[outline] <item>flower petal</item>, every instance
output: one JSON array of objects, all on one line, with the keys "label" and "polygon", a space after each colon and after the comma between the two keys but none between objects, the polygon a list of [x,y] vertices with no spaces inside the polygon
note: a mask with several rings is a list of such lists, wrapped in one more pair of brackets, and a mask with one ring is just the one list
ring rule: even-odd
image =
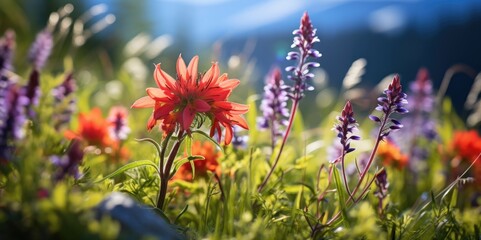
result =
[{"label": "flower petal", "polygon": [[191,79],[191,83],[194,83],[197,77],[198,69],[198,56],[194,56],[190,62],[188,66],[187,73],[189,78]]},{"label": "flower petal", "polygon": [[160,64],[157,64],[154,73],[154,78],[158,87],[161,88],[166,88],[173,89],[175,86],[175,79],[174,79],[168,74],[161,69]]},{"label": "flower petal", "polygon": [[247,130],[250,128],[248,126],[246,120],[239,115],[234,115],[231,120],[236,124],[234,125],[238,125],[238,126],[243,128]]},{"label": "flower petal", "polygon": [[213,105],[226,111],[229,111],[230,114],[234,114],[238,115],[239,114],[243,114],[247,112],[248,110],[248,106],[243,104],[241,104],[225,101],[216,101]]},{"label": "flower petal", "polygon": [[168,99],[168,97],[162,89],[156,88],[147,88],[146,91],[150,98],[157,101],[164,101]]},{"label": "flower petal", "polygon": [[147,108],[154,107],[155,103],[155,102],[152,98],[148,96],[145,96],[137,100],[132,104],[131,108]]},{"label": "flower petal", "polygon": [[240,83],[240,81],[236,79],[227,79],[229,80],[224,80],[221,82],[220,82],[219,86],[222,88],[233,89],[239,85]]},{"label": "flower petal", "polygon": [[168,116],[173,109],[174,111],[175,105],[173,104],[165,104],[155,109],[153,113],[153,118],[158,120],[166,118],[166,116]]},{"label": "flower petal", "polygon": [[233,128],[231,124],[227,123],[222,123],[222,124],[225,128],[225,137],[224,141],[225,145],[227,145],[231,143],[233,135],[233,130],[232,130]]},{"label": "flower petal", "polygon": [[194,119],[195,115],[195,111],[188,107],[187,107],[183,110],[182,123],[182,128],[185,130],[189,130],[192,123]]},{"label": "flower petal", "polygon": [[210,110],[211,108],[211,107],[208,103],[203,100],[198,99],[194,101],[193,104],[194,107],[197,112],[206,112]]},{"label": "flower petal", "polygon": [[185,81],[187,77],[187,69],[184,61],[181,56],[181,54],[179,54],[179,56],[177,60],[176,68],[178,76],[180,77],[181,81],[183,80]]},{"label": "flower petal", "polygon": [[151,115],[148,120],[147,128],[149,131],[156,125],[156,121],[153,117],[153,115]]}]

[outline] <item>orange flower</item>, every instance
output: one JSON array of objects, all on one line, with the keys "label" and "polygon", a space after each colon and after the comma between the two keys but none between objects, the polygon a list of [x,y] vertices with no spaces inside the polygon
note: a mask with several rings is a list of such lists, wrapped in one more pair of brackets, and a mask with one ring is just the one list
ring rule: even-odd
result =
[{"label": "orange flower", "polygon": [[106,120],[102,116],[102,111],[98,108],[93,108],[90,112],[84,113],[79,113],[79,126],[76,132],[69,130],[65,132],[65,136],[69,139],[77,138],[86,141],[88,145],[94,145],[100,147],[104,147],[110,145],[111,141],[108,132],[107,128],[108,124]]},{"label": "orange flower", "polygon": [[[460,157],[466,160],[474,161],[481,152],[481,138],[475,130],[469,131],[461,131],[455,132],[453,141],[452,145],[454,149]],[[478,163],[481,163],[481,160],[478,160]]]},{"label": "orange flower", "polygon": [[408,156],[401,153],[400,148],[390,141],[386,140],[387,141],[381,141],[379,144],[378,150],[377,151],[377,155],[382,159],[383,165],[388,166],[394,166],[400,169],[404,168],[407,165],[408,161]]},{"label": "orange flower", "polygon": [[198,56],[193,57],[187,68],[184,61],[179,55],[177,62],[177,81],[161,69],[160,64],[157,64],[154,73],[154,78],[158,88],[146,88],[147,95],[137,100],[132,106],[134,108],[153,108],[153,112],[148,121],[147,127],[150,131],[158,122],[165,135],[172,133],[177,129],[189,133],[193,123],[198,126],[203,122],[203,115],[211,120],[211,124],[210,137],[217,133],[220,141],[221,135],[221,125],[226,129],[225,138],[225,144],[229,144],[232,139],[232,130],[234,124],[248,130],[247,122],[240,116],[248,111],[248,107],[245,105],[234,103],[227,100],[233,89],[239,84],[239,80],[232,79],[228,79],[227,74],[220,75],[217,63],[213,63],[211,67],[205,74],[198,78],[197,68],[198,64]]},{"label": "orange flower", "polygon": [[[217,160],[220,156],[220,153],[216,150],[214,145],[208,141],[203,143],[199,141],[195,141],[192,145],[192,155],[200,155],[204,157],[204,160],[198,160],[194,161],[195,172],[196,176],[206,176],[208,170],[209,171],[215,173],[220,176],[220,168],[219,164]],[[192,169],[190,163],[184,163],[179,169],[173,179],[173,180],[180,179],[188,181],[193,179]]]}]

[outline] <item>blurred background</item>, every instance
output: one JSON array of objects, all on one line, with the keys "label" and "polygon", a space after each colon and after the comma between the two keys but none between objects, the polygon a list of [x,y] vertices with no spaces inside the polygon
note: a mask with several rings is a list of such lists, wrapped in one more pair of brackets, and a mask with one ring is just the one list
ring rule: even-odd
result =
[{"label": "blurred background", "polygon": [[[476,74],[481,71],[481,1],[477,0],[322,0],[310,1],[270,0],[266,1],[252,0],[237,1],[231,0],[151,0],[141,1],[119,0],[93,0],[75,1],[53,0],[2,0],[0,4],[0,29],[2,33],[9,28],[15,29],[17,36],[17,44],[27,46],[33,41],[35,34],[45,27],[52,12],[58,11],[71,2],[74,9],[68,9],[70,20],[65,26],[75,25],[75,19],[82,19],[83,33],[76,37],[73,29],[70,37],[56,41],[59,51],[54,53],[53,58],[75,52],[75,62],[83,68],[98,72],[97,77],[99,81],[116,79],[115,72],[122,68],[135,78],[151,83],[152,65],[161,61],[170,74],[174,72],[175,60],[180,52],[187,59],[199,54],[203,63],[201,71],[207,69],[211,61],[220,61],[223,72],[228,72],[231,77],[241,79],[245,92],[262,93],[264,77],[274,65],[284,67],[291,64],[284,59],[292,41],[292,31],[297,28],[303,12],[308,11],[309,15],[321,41],[315,47],[324,55],[320,60],[322,70],[316,73],[316,91],[307,96],[320,104],[329,105],[339,92],[347,72],[353,66],[359,68],[358,74],[362,80],[360,86],[371,89],[389,74],[400,73],[403,82],[413,81],[420,67],[427,67],[437,90],[448,69],[456,66],[463,70],[454,75],[446,95],[452,97],[459,115],[466,117],[463,105]],[[22,58],[15,58],[19,66]],[[239,99],[246,97],[241,93]],[[72,48],[76,43],[79,48]]]}]

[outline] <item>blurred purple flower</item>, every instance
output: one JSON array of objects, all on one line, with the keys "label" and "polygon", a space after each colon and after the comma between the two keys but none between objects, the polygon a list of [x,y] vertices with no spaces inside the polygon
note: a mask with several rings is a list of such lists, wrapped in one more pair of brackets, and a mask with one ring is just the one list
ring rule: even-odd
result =
[{"label": "blurred purple flower", "polygon": [[400,83],[399,75],[396,74],[386,90],[384,91],[385,97],[378,97],[378,105],[375,110],[381,111],[384,114],[382,119],[374,115],[370,115],[369,118],[374,121],[381,125],[381,133],[379,136],[381,139],[388,136],[391,133],[389,132],[401,129],[403,126],[399,121],[390,117],[391,114],[394,113],[404,114],[409,112],[404,106],[408,103],[406,99],[407,95],[402,92],[402,87]]},{"label": "blurred purple flower", "polygon": [[29,62],[33,65],[35,70],[41,70],[44,66],[47,60],[51,53],[53,46],[53,39],[52,34],[50,31],[44,30],[37,34],[36,38],[29,51],[28,58]]},{"label": "blurred purple flower", "polygon": [[246,132],[243,129],[237,126],[234,126],[233,129],[233,139],[231,143],[235,149],[245,149],[247,146],[248,138],[249,137],[245,135],[241,135],[240,132],[242,131]]},{"label": "blurred purple flower", "polygon": [[38,105],[41,92],[39,78],[40,76],[38,70],[35,69],[31,71],[30,77],[28,83],[26,86],[24,86],[25,95],[29,102],[26,106],[27,110],[27,114],[30,119],[32,119],[35,117],[35,113],[33,108]]},{"label": "blurred purple flower", "polygon": [[26,122],[25,107],[28,103],[28,98],[24,96],[23,92],[21,88],[14,84],[10,84],[6,90],[4,96],[0,96],[0,99],[4,104],[0,106],[0,157],[7,159],[11,159],[11,154],[13,150],[13,144],[17,141],[23,139],[25,134],[24,126]]},{"label": "blurred purple flower", "polygon": [[311,68],[320,66],[320,64],[316,62],[307,62],[309,57],[316,58],[320,58],[322,55],[315,49],[313,49],[313,44],[320,41],[316,34],[316,30],[313,26],[306,11],[301,19],[301,20],[299,29],[293,31],[294,37],[291,48],[297,48],[299,52],[289,52],[286,58],[288,60],[293,60],[298,62],[298,64],[294,66],[290,66],[286,68],[286,71],[291,72],[292,75],[288,76],[289,79],[295,81],[294,85],[291,89],[290,97],[299,100],[304,97],[304,90],[313,90],[313,87],[309,85],[306,81],[313,78],[315,74],[309,73]]},{"label": "blurred purple flower", "polygon": [[127,118],[128,112],[124,107],[116,106],[118,107],[112,107],[110,110],[109,117],[108,115],[107,121],[109,125],[108,127],[108,131],[110,135],[111,139],[118,141],[124,140],[127,139],[128,135],[131,131],[129,127],[128,126]]},{"label": "blurred purple flower", "polygon": [[287,119],[289,116],[289,112],[287,108],[287,102],[288,98],[286,89],[289,87],[284,84],[284,82],[282,79],[280,68],[276,68],[271,71],[266,78],[266,84],[264,88],[264,94],[263,99],[261,103],[260,108],[263,113],[263,117],[259,118],[259,129],[271,129],[272,135],[272,144],[275,145],[276,139],[284,134],[280,128],[287,126]]},{"label": "blurred purple flower", "polygon": [[52,89],[52,93],[56,105],[61,105],[64,100],[68,98],[68,102],[66,107],[61,109],[61,112],[55,113],[53,117],[55,128],[58,129],[63,125],[69,123],[72,115],[76,108],[76,101],[71,95],[76,89],[75,79],[73,77],[72,73],[68,73],[63,83]]},{"label": "blurred purple flower", "polygon": [[388,190],[389,184],[387,177],[387,173],[385,169],[384,168],[376,175],[375,179],[375,183],[377,187],[377,189],[374,193],[375,196],[381,201],[386,198],[388,194]]},{"label": "blurred purple flower", "polygon": [[55,176],[56,180],[60,180],[64,178],[69,175],[74,177],[76,179],[80,178],[79,170],[78,168],[82,161],[84,154],[81,144],[80,140],[74,139],[71,143],[65,155],[61,156],[51,156],[52,163],[58,167],[58,169]]},{"label": "blurred purple flower", "polygon": [[415,81],[410,84],[410,94],[408,100],[409,104],[408,105],[409,109],[411,109],[411,112],[418,112],[429,113],[433,110],[434,102],[434,97],[432,91],[432,83],[429,76],[427,69],[421,68],[418,72],[417,76]]},{"label": "blurred purple flower", "polygon": [[2,38],[0,38],[0,73],[3,79],[4,74],[4,70],[12,71],[13,70],[12,63],[13,54],[15,47],[15,32],[12,30],[7,30]]}]

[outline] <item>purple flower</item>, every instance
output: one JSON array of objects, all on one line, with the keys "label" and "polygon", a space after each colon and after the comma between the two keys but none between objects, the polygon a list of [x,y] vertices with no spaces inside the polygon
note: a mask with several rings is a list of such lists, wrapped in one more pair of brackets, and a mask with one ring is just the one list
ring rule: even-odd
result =
[{"label": "purple flower", "polygon": [[299,29],[293,31],[294,37],[291,48],[297,48],[299,52],[289,52],[286,58],[288,60],[294,60],[298,62],[297,65],[287,67],[285,71],[291,72],[292,75],[288,76],[289,79],[295,81],[294,85],[291,89],[290,97],[299,100],[304,97],[304,90],[311,90],[314,88],[306,83],[306,81],[311,79],[315,76],[309,72],[311,68],[320,66],[320,64],[316,62],[308,62],[308,57],[316,58],[320,58],[321,54],[317,50],[313,49],[313,44],[320,41],[316,34],[316,30],[313,26],[306,11],[301,20]]},{"label": "purple flower", "polygon": [[22,89],[16,85],[10,84],[7,89],[6,94],[0,98],[4,104],[0,106],[0,157],[7,159],[11,159],[11,154],[14,148],[13,144],[17,141],[23,139],[25,134],[24,127],[26,122],[25,109],[26,104],[28,104],[28,98],[24,96]]},{"label": "purple flower", "polygon": [[410,84],[410,89],[411,93],[408,99],[409,104],[408,105],[409,109],[413,112],[429,113],[432,112],[434,104],[434,97],[432,91],[432,83],[429,76],[427,69],[421,68],[418,72],[417,76],[415,81]]},{"label": "purple flower", "polygon": [[[71,95],[76,89],[75,81],[71,73],[66,76],[66,77],[63,83],[53,89],[52,88],[52,92],[56,106],[60,105],[65,107],[60,109],[60,112],[57,112],[53,115],[55,128],[58,129],[63,125],[69,123],[72,115],[76,108],[76,101]],[[67,106],[61,105],[66,98],[68,101]]]},{"label": "purple flower", "polygon": [[52,163],[58,167],[55,177],[58,181],[69,175],[74,177],[76,179],[80,179],[79,169],[78,169],[84,155],[83,148],[82,148],[80,140],[74,139],[71,143],[65,155],[61,156],[51,156]]},{"label": "purple flower", "polygon": [[7,30],[2,38],[0,38],[0,73],[3,79],[4,74],[4,70],[9,70],[9,71],[13,70],[12,64],[13,52],[15,48],[15,32],[11,30]]},{"label": "purple flower", "polygon": [[272,132],[272,144],[275,144],[276,138],[282,136],[283,133],[281,129],[282,127],[287,126],[287,119],[289,116],[289,112],[287,108],[287,102],[288,98],[286,89],[288,88],[284,83],[282,79],[281,72],[279,68],[275,68],[266,78],[266,84],[264,88],[264,94],[263,99],[261,103],[260,108],[263,113],[263,117],[259,119],[259,127],[262,129],[266,129],[270,128]]},{"label": "purple flower", "polygon": [[26,107],[27,107],[27,115],[28,115],[31,120],[35,117],[35,113],[33,107],[37,106],[39,102],[39,100],[41,93],[39,78],[39,74],[38,70],[35,69],[31,72],[28,84],[24,87],[25,95],[26,97],[29,101]]},{"label": "purple flower", "polygon": [[382,118],[372,115],[369,116],[370,119],[380,124],[381,126],[381,134],[378,136],[381,138],[387,137],[391,131],[400,130],[403,126],[398,120],[390,118],[390,115],[395,112],[401,114],[407,113],[408,111],[404,106],[408,103],[406,99],[407,95],[402,92],[402,87],[400,83],[399,75],[396,74],[386,90],[384,91],[385,97],[378,97],[378,105],[375,110],[381,111],[384,114]]},{"label": "purple flower", "polygon": [[386,198],[388,194],[388,190],[389,184],[387,177],[387,173],[385,169],[383,169],[376,175],[375,179],[375,183],[377,187],[377,189],[374,193],[374,195],[380,199],[381,201],[385,198]]},{"label": "purple flower", "polygon": [[29,62],[33,65],[35,70],[40,70],[42,69],[51,53],[53,46],[53,40],[52,33],[49,31],[45,30],[38,33],[34,42],[31,47],[29,51],[28,58]]},{"label": "purple flower", "polygon": [[340,143],[342,147],[341,158],[342,159],[344,155],[355,150],[355,148],[352,148],[350,145],[351,140],[358,140],[361,138],[358,136],[353,134],[354,131],[357,130],[357,122],[354,118],[354,115],[350,101],[348,101],[342,111],[341,116],[338,116],[337,119],[340,122],[334,126],[334,130],[338,132],[337,136],[340,140]]},{"label": "purple flower", "polygon": [[248,136],[239,134],[241,131],[245,131],[243,129],[237,126],[234,126],[233,129],[233,138],[231,143],[235,149],[245,149],[247,146]]},{"label": "purple flower", "polygon": [[128,114],[127,110],[123,107],[117,106],[119,107],[112,107],[108,116],[107,121],[109,125],[108,127],[108,131],[109,133],[111,138],[117,141],[125,140],[130,132],[131,131],[127,123],[127,114]]}]

